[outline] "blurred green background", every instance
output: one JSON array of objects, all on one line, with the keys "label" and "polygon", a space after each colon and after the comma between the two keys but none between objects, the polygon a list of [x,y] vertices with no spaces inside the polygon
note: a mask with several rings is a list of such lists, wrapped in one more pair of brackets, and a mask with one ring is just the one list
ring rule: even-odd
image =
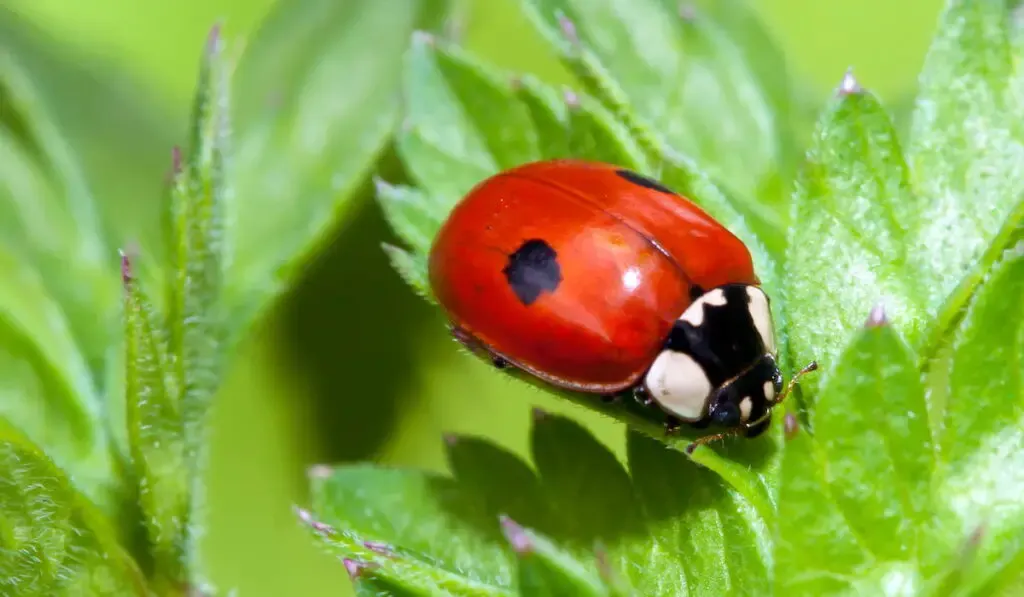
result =
[{"label": "blurred green background", "polygon": [[[237,587],[240,597],[283,595],[332,596],[349,594],[342,566],[317,550],[295,523],[290,504],[303,501],[304,473],[309,464],[371,458],[385,463],[443,469],[442,434],[448,431],[482,434],[520,453],[525,445],[530,406],[536,404],[577,415],[617,448],[620,429],[491,373],[486,367],[456,352],[435,312],[413,295],[390,269],[378,246],[391,236],[366,192],[361,205],[305,274],[298,290],[286,298],[246,345],[217,406],[210,488],[211,523],[204,552],[214,581],[222,588]],[[166,169],[166,149],[182,135],[202,43],[212,22],[223,21],[234,53],[274,2],[266,0],[3,0],[2,8],[10,8],[50,38],[50,53],[33,63],[56,98],[59,121],[94,170],[119,182],[104,199],[123,203],[123,218],[142,217],[132,193],[151,193]],[[899,107],[909,100],[942,0],[752,0],[787,55],[794,74],[805,79],[813,93],[823,100],[849,67],[890,106]],[[568,79],[517,10],[515,0],[467,0],[464,44],[485,58],[505,68],[532,71],[555,83]],[[139,86],[152,110],[115,112],[95,104],[98,84],[138,99],[138,89],[123,86],[125,77]],[[360,280],[360,292],[352,292],[352,279]],[[15,35],[5,25],[0,34]]]}]

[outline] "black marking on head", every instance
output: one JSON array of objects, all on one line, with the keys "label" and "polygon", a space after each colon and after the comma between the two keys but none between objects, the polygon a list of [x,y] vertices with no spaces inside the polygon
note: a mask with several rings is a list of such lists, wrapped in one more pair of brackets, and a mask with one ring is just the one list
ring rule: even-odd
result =
[{"label": "black marking on head", "polygon": [[695,301],[707,292],[700,286],[695,284],[691,284],[689,292],[690,297],[691,301]]},{"label": "black marking on head", "polygon": [[[701,366],[713,388],[708,415],[694,427],[710,425],[732,427],[741,424],[740,402],[747,396],[752,400],[748,421],[756,421],[768,412],[771,402],[764,390],[765,382],[770,382],[777,397],[781,384],[781,376],[774,358],[767,354],[767,350],[749,312],[749,297],[744,284],[721,286],[726,302],[721,305],[705,304],[701,325],[695,326],[681,319],[676,321],[666,343],[666,349],[682,352],[690,356]],[[762,433],[769,423],[762,422],[744,432],[750,438]]]},{"label": "black marking on head", "polygon": [[709,416],[714,423],[723,427],[734,427],[740,424],[741,420],[741,413],[738,405],[730,401],[726,401],[717,403],[717,407],[709,412]]},{"label": "black marking on head", "polygon": [[681,319],[676,321],[666,343],[666,348],[688,354],[700,365],[707,375],[712,387],[717,387],[734,377],[758,360],[766,351],[749,311],[749,297],[744,284],[720,286],[725,298],[725,304],[718,306],[705,303],[701,325],[695,326]]},{"label": "black marking on head", "polygon": [[622,178],[630,182],[649,189],[675,195],[676,193],[659,182],[655,180],[627,169],[618,169],[615,173]]},{"label": "black marking on head", "polygon": [[529,306],[545,291],[554,292],[562,281],[562,275],[556,252],[548,243],[540,239],[531,239],[524,242],[515,252],[510,255],[506,267],[502,270],[510,287],[524,305]]}]

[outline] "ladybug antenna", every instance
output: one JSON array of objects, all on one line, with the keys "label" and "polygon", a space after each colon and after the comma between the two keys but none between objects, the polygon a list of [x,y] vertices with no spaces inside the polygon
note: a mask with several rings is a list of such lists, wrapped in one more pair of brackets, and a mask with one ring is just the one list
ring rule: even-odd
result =
[{"label": "ladybug antenna", "polygon": [[805,375],[818,369],[818,365],[816,361],[812,361],[795,374],[790,380],[785,388],[779,395],[777,399],[770,403],[770,407],[767,412],[757,419],[752,421],[716,434],[700,437],[692,441],[685,449],[686,454],[692,454],[695,449],[701,445],[706,445],[741,433],[749,429],[761,424],[769,418],[771,414],[771,410],[786,399],[801,378]]},{"label": "ladybug antenna", "polygon": [[818,365],[816,361],[812,361],[804,367],[792,377],[785,388],[771,404],[772,407],[776,406],[784,401],[792,391],[801,378],[805,375],[818,369]]}]

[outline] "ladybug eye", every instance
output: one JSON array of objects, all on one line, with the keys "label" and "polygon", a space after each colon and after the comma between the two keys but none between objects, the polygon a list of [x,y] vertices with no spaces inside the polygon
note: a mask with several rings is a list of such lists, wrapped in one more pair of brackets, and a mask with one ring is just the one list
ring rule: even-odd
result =
[{"label": "ladybug eye", "polygon": [[726,427],[733,427],[739,424],[741,419],[739,409],[731,402],[726,401],[718,404],[714,411],[710,414],[712,419],[716,424]]}]

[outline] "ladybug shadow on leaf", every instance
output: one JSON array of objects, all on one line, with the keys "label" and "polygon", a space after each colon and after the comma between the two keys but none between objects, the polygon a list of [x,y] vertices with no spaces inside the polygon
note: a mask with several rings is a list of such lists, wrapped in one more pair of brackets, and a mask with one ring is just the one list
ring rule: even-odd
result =
[{"label": "ladybug shadow on leaf", "polygon": [[309,412],[306,426],[317,439],[309,457],[314,462],[356,461],[370,458],[389,437],[405,401],[411,398],[404,373],[415,370],[416,358],[412,346],[417,331],[430,319],[430,307],[407,291],[402,279],[393,272],[379,242],[388,235],[388,228],[372,199],[369,181],[356,197],[348,220],[319,257],[310,264],[294,294],[287,299],[282,314],[284,338],[290,363],[306,380],[311,402],[303,411]]},{"label": "ladybug shadow on leaf", "polygon": [[[468,436],[446,437],[449,464],[457,492],[466,499],[452,500],[452,485],[441,483],[435,496],[438,505],[451,517],[472,528],[485,537],[504,544],[499,518],[504,516],[548,536],[564,548],[583,554],[594,554],[597,549],[606,551],[614,563],[616,555],[651,548],[651,536],[673,535],[685,521],[727,504],[727,490],[721,479],[674,448],[633,430],[627,431],[627,463],[621,462],[613,452],[581,425],[570,418],[537,411],[531,432],[530,463],[483,438]],[[467,500],[478,506],[466,509]],[[677,535],[680,542],[685,541],[685,533]],[[656,548],[672,549],[670,543]]]}]

